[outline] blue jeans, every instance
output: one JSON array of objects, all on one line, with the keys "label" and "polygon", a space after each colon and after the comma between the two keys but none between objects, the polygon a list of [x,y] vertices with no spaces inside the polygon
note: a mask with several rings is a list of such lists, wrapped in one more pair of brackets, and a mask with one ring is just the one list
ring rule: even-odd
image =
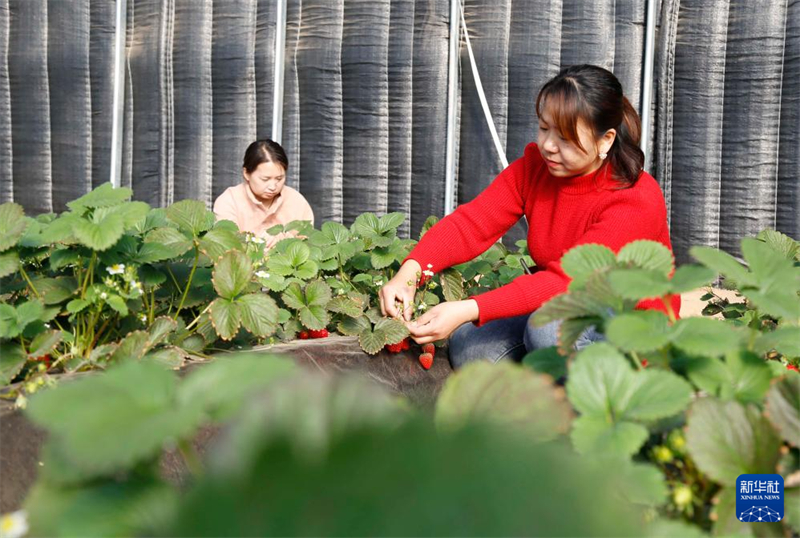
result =
[{"label": "blue jeans", "polygon": [[[452,367],[457,369],[469,362],[477,360],[486,360],[495,363],[505,359],[520,362],[527,353],[539,349],[557,345],[558,332],[560,321],[552,322],[542,327],[535,327],[531,322],[532,314],[494,320],[478,328],[471,322],[463,324],[452,333],[449,340],[449,354]],[[575,348],[581,349],[595,342],[604,340],[604,336],[592,326],[579,336]]]}]

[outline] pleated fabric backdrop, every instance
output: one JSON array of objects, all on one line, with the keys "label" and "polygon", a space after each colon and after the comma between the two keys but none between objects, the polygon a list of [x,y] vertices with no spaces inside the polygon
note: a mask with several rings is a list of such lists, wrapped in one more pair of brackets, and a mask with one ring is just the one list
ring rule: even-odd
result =
[{"label": "pleated fabric backdrop", "polygon": [[[300,189],[313,205],[318,221],[335,220],[348,224],[363,211],[400,211],[409,216],[400,233],[415,236],[428,214],[442,215],[445,205],[447,94],[450,0],[288,0],[285,55],[282,141],[290,160],[287,184]],[[653,172],[666,192],[677,259],[685,262],[691,244],[709,244],[737,252],[739,238],[771,226],[797,237],[800,230],[800,0],[660,0]],[[186,197],[210,203],[225,189],[241,181],[241,157],[251,140],[272,135],[277,0],[128,0],[122,184],[133,188],[136,198],[160,207]],[[63,210],[67,201],[108,180],[110,170],[115,0],[0,0],[0,201],[15,200],[32,213]],[[636,107],[641,97],[645,10],[643,0],[465,0],[465,15],[488,102],[509,161],[519,157],[536,132],[535,97],[542,84],[566,64],[593,62],[614,70]],[[456,126],[456,203],[467,203],[492,181],[502,168],[483,115],[462,36]],[[524,227],[516,226],[506,239],[523,238]]]},{"label": "pleated fabric backdrop", "polygon": [[775,228],[797,238],[800,234],[800,0],[664,0],[657,64],[658,80],[658,113],[655,145],[658,149],[656,175],[664,187],[670,209],[673,242],[679,262],[689,261],[688,247],[700,243],[738,254],[740,239],[766,228]]}]

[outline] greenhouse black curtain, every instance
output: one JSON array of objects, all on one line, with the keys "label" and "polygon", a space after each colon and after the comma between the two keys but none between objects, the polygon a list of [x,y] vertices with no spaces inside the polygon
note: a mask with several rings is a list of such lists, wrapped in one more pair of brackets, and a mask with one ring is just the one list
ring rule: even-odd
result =
[{"label": "greenhouse black curtain", "polygon": [[655,143],[658,150],[656,174],[665,191],[670,211],[672,235],[678,262],[690,261],[689,246],[703,243],[738,254],[740,239],[771,227],[797,238],[800,232],[800,0],[664,0],[657,60],[658,84],[658,120]]},{"label": "greenhouse black curtain", "polygon": [[[428,215],[443,215],[445,204],[447,101],[450,0],[287,0],[285,55],[282,142],[290,158],[287,183],[307,195],[319,221],[335,220],[349,224],[359,213],[399,211],[409,216],[400,233],[415,237]],[[709,244],[737,252],[739,238],[770,226],[798,237],[800,228],[800,0],[661,0],[657,41],[653,172],[666,193],[677,258],[685,262],[691,244]],[[255,138],[272,136],[277,0],[128,0],[122,171],[121,184],[133,188],[135,197],[158,207],[189,197],[211,203],[225,188],[240,182],[243,149]],[[108,180],[110,172],[115,16],[115,0],[0,0],[0,201],[15,200],[32,213],[63,210],[67,201]],[[536,133],[535,96],[543,83],[568,64],[593,62],[614,70],[635,107],[641,98],[645,13],[644,0],[465,0],[465,16],[483,84],[498,134],[510,161],[518,158]],[[481,108],[462,35],[458,78],[454,204],[470,202],[502,169]],[[508,233],[507,243],[525,235],[521,224]]]}]

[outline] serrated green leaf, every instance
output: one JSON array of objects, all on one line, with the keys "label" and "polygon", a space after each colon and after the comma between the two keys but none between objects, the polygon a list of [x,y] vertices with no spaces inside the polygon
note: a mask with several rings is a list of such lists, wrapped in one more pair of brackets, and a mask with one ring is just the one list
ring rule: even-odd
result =
[{"label": "serrated green leaf", "polygon": [[148,344],[150,334],[144,331],[139,330],[130,332],[119,344],[111,356],[109,360],[119,362],[137,361],[141,359],[149,349]]},{"label": "serrated green leaf", "polygon": [[[248,397],[257,391],[291,375],[297,368],[293,360],[283,356],[255,353],[218,354],[211,363],[190,373],[178,388],[177,397],[178,407],[198,408],[205,413],[210,413],[215,419],[220,420],[228,418],[237,411]],[[218,390],[222,386],[226,390]]]},{"label": "serrated green leaf", "polygon": [[603,320],[598,317],[583,317],[563,320],[558,327],[557,335],[557,342],[559,351],[566,355],[570,354],[575,349],[577,341],[586,330],[592,327],[599,327]]},{"label": "serrated green leaf", "polygon": [[50,255],[49,262],[50,266],[53,271],[57,271],[63,268],[77,263],[80,258],[80,253],[76,250],[68,248],[57,248],[52,250]]},{"label": "serrated green leaf", "polygon": [[395,344],[400,342],[408,336],[409,332],[405,324],[395,319],[388,318],[384,318],[375,325],[375,331],[380,331],[385,336],[386,344]]},{"label": "serrated green leaf", "polygon": [[241,308],[241,321],[244,328],[254,335],[263,337],[272,335],[275,331],[278,320],[278,309],[277,305],[273,299],[267,295],[255,293],[242,296],[237,301]]},{"label": "serrated green leaf", "polygon": [[330,321],[330,317],[324,306],[314,305],[310,305],[299,310],[299,319],[302,324],[309,329],[314,330],[320,330],[326,327]]},{"label": "serrated green leaf", "polygon": [[18,204],[9,202],[9,203],[0,204],[0,252],[3,252],[16,245],[19,240],[24,234],[30,222],[24,218],[24,210],[22,206]]},{"label": "serrated green leaf", "polygon": [[373,332],[370,327],[359,333],[359,343],[363,351],[370,355],[376,355],[386,344],[386,339],[384,334],[380,331]]},{"label": "serrated green leaf", "polygon": [[193,242],[177,229],[169,227],[160,227],[149,232],[144,239],[145,243],[156,243],[160,245],[157,251],[169,252],[168,258],[178,257],[182,255],[192,248]]},{"label": "serrated green leaf", "polygon": [[716,277],[716,273],[712,270],[708,268],[696,265],[685,265],[678,268],[673,275],[671,282],[671,293],[678,294],[688,292],[693,290],[710,284]]},{"label": "serrated green leaf", "polygon": [[126,302],[123,298],[117,295],[113,294],[109,294],[106,301],[109,306],[123,317],[128,315],[128,310]]},{"label": "serrated green leaf", "polygon": [[631,394],[634,385],[633,372],[627,360],[616,350],[606,343],[591,345],[579,353],[570,370],[570,376],[566,387],[570,400],[577,410],[586,415],[604,416],[611,411],[616,417],[624,409]]},{"label": "serrated green leaf", "polygon": [[296,283],[291,283],[285,290],[281,296],[282,301],[290,308],[296,310],[300,310],[306,306],[306,297],[300,285]]},{"label": "serrated green leaf", "polygon": [[213,326],[219,336],[224,340],[231,340],[237,333],[239,329],[241,321],[241,314],[239,305],[231,300],[220,297],[210,304],[210,313]]},{"label": "serrated green leaf", "polygon": [[514,364],[502,362],[495,365],[481,360],[469,364],[448,378],[436,402],[435,420],[438,427],[447,430],[462,428],[471,423],[485,421],[517,433],[523,433],[536,441],[547,441],[567,432],[572,415],[570,407],[548,378]]},{"label": "serrated green leaf", "polygon": [[351,317],[358,317],[362,315],[365,307],[364,302],[357,301],[350,297],[342,296],[332,298],[326,306],[327,309],[332,312],[344,314]]},{"label": "serrated green leaf", "polygon": [[175,375],[152,363],[127,362],[98,376],[90,376],[70,382],[61,383],[56,389],[38,392],[31,398],[26,411],[27,416],[36,424],[46,429],[72,464],[87,474],[104,474],[132,468],[135,463],[155,457],[167,441],[184,438],[193,432],[203,418],[201,410],[186,406],[174,406]]},{"label": "serrated green leaf", "polygon": [[77,288],[77,284],[74,278],[70,277],[58,277],[56,278],[43,278],[34,280],[33,284],[45,305],[52,305],[61,303],[68,298],[73,295]]},{"label": "serrated green leaf", "polygon": [[285,254],[293,267],[299,267],[310,259],[310,249],[305,243],[299,240],[294,240],[288,247],[285,252]]},{"label": "serrated green leaf", "polygon": [[214,226],[215,220],[214,214],[208,210],[203,202],[196,200],[181,200],[166,208],[166,213],[167,219],[173,222],[183,231],[196,237],[205,231],[209,230]]},{"label": "serrated green leaf", "polygon": [[627,457],[634,455],[639,450],[646,440],[648,435],[648,430],[642,425],[630,422],[622,422],[610,423],[597,416],[581,416],[574,421],[571,436],[572,443],[578,453],[583,454],[597,453]]},{"label": "serrated green leaf", "polygon": [[740,285],[754,285],[754,279],[747,269],[731,255],[723,251],[714,248],[701,246],[696,246],[689,249],[691,256],[707,267],[738,283]]},{"label": "serrated green leaf", "polygon": [[743,293],[749,300],[753,302],[758,309],[778,319],[784,319],[791,322],[797,322],[800,318],[800,303],[795,291],[788,287],[784,288],[776,287],[766,292],[750,290],[743,291]]},{"label": "serrated green leaf", "polygon": [[389,213],[380,217],[379,222],[379,229],[381,233],[387,233],[385,232],[396,230],[404,222],[405,218],[405,214],[400,212],[392,212],[394,213]]},{"label": "serrated green leaf", "polygon": [[57,330],[48,330],[37,335],[28,347],[28,357],[34,359],[50,354],[61,341],[63,336],[61,331]]},{"label": "serrated green leaf", "polygon": [[20,267],[20,261],[18,253],[15,251],[11,251],[0,254],[0,278],[8,276],[17,272]]},{"label": "serrated green leaf", "polygon": [[440,273],[440,280],[444,297],[446,301],[456,301],[463,300],[465,296],[464,292],[462,275],[459,271],[453,268],[450,268]]},{"label": "serrated green leaf", "polygon": [[0,345],[0,386],[5,386],[9,384],[20,371],[24,365],[27,359],[26,355],[19,344],[10,342],[2,342]]},{"label": "serrated green leaf", "polygon": [[165,341],[169,335],[176,331],[178,327],[177,321],[167,316],[161,316],[154,319],[148,330],[149,334],[149,343],[151,347],[159,344]]},{"label": "serrated green leaf", "polygon": [[351,228],[353,232],[363,237],[367,237],[376,235],[380,233],[380,222],[377,216],[372,213],[362,213],[355,220]]},{"label": "serrated green leaf", "polygon": [[173,346],[168,346],[148,353],[141,359],[144,361],[152,361],[171,369],[179,369],[184,363],[184,354],[181,349]]},{"label": "serrated green leaf", "polygon": [[774,473],[779,454],[780,440],[772,427],[753,405],[746,407],[735,401],[724,402],[711,398],[704,398],[693,403],[689,412],[686,432],[687,450],[701,471],[720,484],[734,484],[737,476],[743,474]]},{"label": "serrated green leaf", "polygon": [[712,357],[717,357],[738,349],[741,340],[740,336],[733,327],[726,323],[710,318],[696,318],[679,319],[673,327],[672,336],[673,345],[690,355],[702,355]]},{"label": "serrated green leaf", "polygon": [[85,299],[76,298],[67,303],[66,308],[69,313],[75,314],[81,311],[91,304]]},{"label": "serrated green leaf", "polygon": [[221,228],[215,228],[206,233],[200,240],[200,250],[212,260],[216,260],[230,250],[241,250],[243,246],[238,233]]},{"label": "serrated green leaf", "polygon": [[796,241],[790,237],[782,233],[772,230],[767,229],[762,231],[758,234],[757,239],[763,241],[772,249],[779,253],[785,258],[789,260],[795,260],[800,261],[800,242]]},{"label": "serrated green leaf", "polygon": [[670,292],[671,287],[666,275],[656,271],[639,269],[618,269],[610,272],[608,276],[608,280],[612,288],[618,295],[627,299],[636,300],[655,298],[661,297]]},{"label": "serrated green leaf", "polygon": [[558,380],[567,375],[567,357],[559,352],[557,346],[552,346],[545,348],[541,348],[527,354],[523,359],[522,364],[530,368],[539,373],[550,375],[554,380]]},{"label": "serrated green leaf", "polygon": [[367,330],[371,331],[371,324],[369,320],[366,316],[362,316],[355,318],[346,318],[339,322],[337,328],[340,333],[347,336],[356,336]]},{"label": "serrated green leaf", "polygon": [[792,357],[800,357],[800,327],[782,326],[771,332],[764,332],[759,334],[754,345],[754,351],[758,353],[764,354],[773,349],[784,355]]},{"label": "serrated green leaf", "polygon": [[106,250],[112,246],[123,236],[124,230],[124,223],[123,218],[119,215],[111,212],[98,222],[91,222],[84,219],[80,219],[74,222],[72,226],[72,231],[79,242],[84,245],[96,251],[102,251]]},{"label": "serrated green leaf", "polygon": [[669,249],[659,242],[648,240],[637,240],[623,247],[619,252],[616,259],[621,263],[632,263],[634,267],[657,272],[666,277],[672,272],[674,264],[673,256]]},{"label": "serrated green leaf", "polygon": [[116,188],[109,182],[101,185],[90,192],[67,204],[69,208],[75,211],[86,208],[98,208],[114,206],[129,200],[133,193],[131,189],[123,187]]},{"label": "serrated green leaf", "polygon": [[331,289],[323,280],[316,280],[311,282],[306,285],[305,290],[306,304],[310,306],[326,306],[331,299]]},{"label": "serrated green leaf", "polygon": [[649,310],[623,314],[612,318],[606,325],[606,336],[611,343],[627,352],[631,351],[645,353],[659,349],[667,345],[670,340],[670,334],[669,319],[661,312]]},{"label": "serrated green leaf", "polygon": [[745,404],[750,403],[761,404],[770,386],[772,378],[771,370],[764,360],[752,353],[744,350],[737,350],[727,354],[725,360],[732,389],[732,395],[740,402]]},{"label": "serrated green leaf", "polygon": [[692,387],[683,379],[674,373],[660,370],[649,369],[635,373],[634,387],[622,412],[621,419],[627,420],[650,421],[673,416],[684,410],[690,402],[693,392]]},{"label": "serrated green leaf", "polygon": [[389,247],[380,247],[371,251],[370,256],[370,260],[373,268],[379,270],[390,266],[396,259],[394,251]]},{"label": "serrated green leaf", "polygon": [[786,376],[775,383],[768,392],[766,400],[767,416],[771,422],[780,433],[784,439],[796,447],[800,447],[800,376],[793,372],[788,372]]},{"label": "serrated green leaf", "polygon": [[246,254],[240,251],[233,250],[226,253],[215,263],[212,279],[215,289],[220,296],[228,299],[232,299],[243,292],[250,282],[253,275],[253,269],[252,264]]},{"label": "serrated green leaf", "polygon": [[598,271],[612,268],[616,266],[616,258],[612,250],[605,246],[595,244],[588,244],[575,247],[571,249],[562,257],[561,264],[564,271],[572,280],[570,285],[570,289],[576,289],[582,287],[590,275]]},{"label": "serrated green leaf", "polygon": [[317,264],[314,260],[309,260],[294,269],[294,276],[299,279],[306,280],[316,277],[319,269]]}]

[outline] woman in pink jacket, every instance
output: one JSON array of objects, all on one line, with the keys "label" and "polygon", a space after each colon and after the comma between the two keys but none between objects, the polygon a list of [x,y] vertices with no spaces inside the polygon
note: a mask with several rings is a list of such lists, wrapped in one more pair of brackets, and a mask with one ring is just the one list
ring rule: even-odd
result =
[{"label": "woman in pink jacket", "polygon": [[306,199],[296,190],[285,185],[287,171],[289,164],[285,151],[279,144],[269,139],[254,141],[247,149],[244,155],[242,173],[244,181],[239,185],[226,189],[217,199],[214,204],[214,212],[218,220],[230,220],[237,224],[241,231],[253,233],[257,237],[264,239],[266,248],[271,247],[288,234],[269,235],[266,230],[278,224],[284,225],[292,221],[299,220],[314,222],[313,211]]}]

